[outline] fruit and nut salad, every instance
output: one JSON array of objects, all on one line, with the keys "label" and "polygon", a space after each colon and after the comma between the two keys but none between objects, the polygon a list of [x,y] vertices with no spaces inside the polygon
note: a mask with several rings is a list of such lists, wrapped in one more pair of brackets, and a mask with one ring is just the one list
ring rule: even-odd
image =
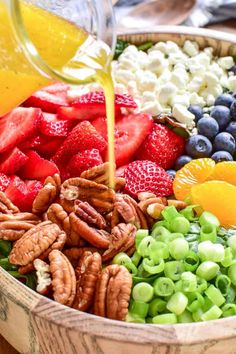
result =
[{"label": "fruit and nut salad", "polygon": [[140,323],[165,324],[206,321],[236,315],[236,166],[235,155],[236,123],[236,66],[233,56],[217,58],[211,48],[200,49],[196,42],[186,41],[181,48],[173,42],[145,43],[138,47],[119,40],[113,67],[115,87],[115,137],[116,175],[113,189],[109,187],[107,128],[104,94],[98,85],[92,84],[77,88],[65,84],[55,83],[36,92],[21,105],[0,119],[0,265],[10,274],[42,295],[75,309],[111,319]]}]

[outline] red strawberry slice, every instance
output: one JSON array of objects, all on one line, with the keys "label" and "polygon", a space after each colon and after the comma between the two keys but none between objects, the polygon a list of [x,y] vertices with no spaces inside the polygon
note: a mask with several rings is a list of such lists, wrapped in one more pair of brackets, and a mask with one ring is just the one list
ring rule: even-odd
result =
[{"label": "red strawberry slice", "polygon": [[50,137],[42,135],[38,135],[21,143],[19,146],[20,149],[24,151],[30,150],[34,150],[44,157],[51,157],[59,148],[62,144],[64,140],[64,137]]},{"label": "red strawberry slice", "polygon": [[29,151],[27,154],[28,160],[22,168],[18,172],[20,177],[24,179],[34,179],[41,180],[47,177],[47,176],[51,176],[58,172],[58,169],[56,165],[52,162],[42,158],[34,151]]},{"label": "red strawberry slice", "polygon": [[157,164],[165,169],[171,168],[174,164],[177,158],[183,154],[185,146],[185,142],[184,138],[178,135],[170,129],[164,125],[160,124],[155,124],[152,131],[147,138],[140,147],[136,154],[137,159],[144,160],[149,160],[157,163]]},{"label": "red strawberry slice", "polygon": [[16,148],[5,153],[0,155],[0,172],[10,175],[15,173],[17,171],[25,164],[28,159],[28,157],[21,151],[16,147]]},{"label": "red strawberry slice", "polygon": [[25,197],[24,204],[24,209],[27,211],[32,211],[32,205],[35,198],[39,191],[43,188],[43,184],[39,181],[35,180],[27,180],[25,182],[27,189],[27,193]]},{"label": "red strawberry slice", "polygon": [[[127,116],[123,116],[120,120],[116,122],[115,129],[115,146],[116,166],[118,167],[127,164],[133,156],[152,129],[154,124],[151,115],[147,114],[132,114]],[[106,126],[106,120],[102,118],[97,118],[99,119],[93,121],[92,123],[97,131],[103,136],[105,136]]]},{"label": "red strawberry slice", "polygon": [[122,166],[117,169],[116,170],[115,175],[116,177],[120,177],[124,178],[124,172],[128,165],[123,165],[125,166]]},{"label": "red strawberry slice", "polygon": [[17,176],[13,176],[11,179],[9,186],[6,188],[5,193],[8,198],[22,211],[28,211],[25,207],[25,199],[27,195],[28,191],[26,184]]},{"label": "red strawberry slice", "polygon": [[41,136],[37,135],[38,136],[35,136],[31,138],[24,141],[18,145],[21,150],[25,151],[26,150],[33,149],[37,150],[35,149],[42,144],[41,140]]},{"label": "red strawberry slice", "polygon": [[[76,99],[71,102],[72,107],[61,107],[58,111],[58,115],[61,119],[90,120],[95,118],[99,116],[105,116],[106,114],[105,97],[103,91],[97,92],[91,92],[87,94],[83,95]],[[115,94],[115,116],[119,116],[121,108],[137,108],[136,104],[131,96],[127,95]]]},{"label": "red strawberry slice", "polygon": [[84,121],[78,124],[77,124],[75,128],[71,131],[66,139],[53,158],[53,160],[58,166],[62,166],[70,160],[72,156],[79,152],[86,150],[90,150],[94,148],[98,150],[100,153],[106,149],[107,145],[105,140],[96,130],[91,123],[87,121]]},{"label": "red strawberry slice", "polygon": [[65,137],[68,135],[74,124],[73,121],[65,120],[61,120],[57,118],[56,114],[44,113],[43,112],[43,117],[42,117],[40,129],[43,134],[49,136],[61,136]]},{"label": "red strawberry slice", "polygon": [[70,175],[70,177],[78,177],[80,176],[82,172],[95,166],[99,165],[103,163],[103,161],[99,152],[97,149],[90,149],[92,150],[87,150],[78,153],[72,157],[68,165],[67,170]]},{"label": "red strawberry slice", "polygon": [[61,95],[55,95],[57,94],[50,93],[44,90],[39,90],[26,100],[23,105],[26,107],[36,107],[41,108],[44,112],[53,113],[57,113],[58,108],[62,106],[68,106],[68,103],[66,98]]},{"label": "red strawberry slice", "polygon": [[130,163],[124,172],[124,176],[126,180],[125,192],[135,198],[137,198],[137,195],[141,192],[149,192],[153,193],[157,196],[163,197],[164,196],[169,196],[173,193],[172,184],[173,180],[166,172],[164,169],[153,162],[145,160],[137,160]]},{"label": "red strawberry slice", "polygon": [[0,191],[4,192],[5,190],[8,186],[10,184],[11,178],[7,176],[3,173],[0,173]]},{"label": "red strawberry slice", "polygon": [[45,87],[40,90],[42,90],[54,95],[59,96],[66,98],[67,97],[67,93],[70,88],[71,87],[67,84],[58,82],[51,85]]},{"label": "red strawberry slice", "polygon": [[37,108],[29,108],[19,107],[14,109],[9,113],[0,119],[0,152],[3,152],[13,147],[36,134],[41,121],[42,113],[41,109]]}]

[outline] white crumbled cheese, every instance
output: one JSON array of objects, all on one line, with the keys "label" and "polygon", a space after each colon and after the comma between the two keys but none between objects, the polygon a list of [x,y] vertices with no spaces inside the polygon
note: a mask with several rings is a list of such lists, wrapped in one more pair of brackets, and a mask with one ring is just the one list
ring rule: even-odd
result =
[{"label": "white crumbled cheese", "polygon": [[188,111],[186,107],[180,104],[175,104],[173,107],[173,116],[181,123],[186,124],[186,126],[190,129],[192,129],[195,125],[194,120],[195,116],[190,112]]},{"label": "white crumbled cheese", "polygon": [[177,104],[179,104],[183,106],[188,107],[190,106],[190,99],[189,94],[185,93],[186,94],[178,95],[173,96],[172,100],[171,101],[171,105],[173,106]]},{"label": "white crumbled cheese", "polygon": [[152,49],[154,50],[156,49],[164,53],[164,54],[168,53],[166,52],[166,48],[167,46],[165,42],[159,42],[153,46],[153,48],[149,49],[149,53],[150,51],[151,53]]},{"label": "white crumbled cheese", "polygon": [[214,105],[215,99],[215,97],[213,95],[209,94],[206,98],[206,102],[207,106],[211,106]]},{"label": "white crumbled cheese", "polygon": [[218,84],[219,83],[219,79],[215,74],[208,71],[209,72],[206,72],[205,76],[205,80],[208,86],[214,86]]},{"label": "white crumbled cheese", "polygon": [[164,85],[163,85],[159,91],[159,93],[158,97],[161,104],[168,104],[171,99],[176,95],[177,89],[177,88],[173,83],[169,82]]},{"label": "white crumbled cheese", "polygon": [[134,73],[128,70],[120,69],[116,71],[115,70],[114,76],[115,80],[119,83],[127,84],[130,80],[135,80],[135,73]]},{"label": "white crumbled cheese", "polygon": [[204,107],[206,104],[206,102],[204,98],[200,96],[195,92],[191,92],[193,93],[190,93],[189,100],[190,98],[190,104],[193,105],[191,104],[200,105],[198,106]]},{"label": "white crumbled cheese", "polygon": [[228,86],[231,91],[236,91],[236,76],[231,76],[230,78],[229,76],[228,82]]},{"label": "white crumbled cheese", "polygon": [[156,101],[157,98],[154,92],[146,91],[144,92],[143,93],[142,98],[143,102]]},{"label": "white crumbled cheese", "polygon": [[224,69],[229,70],[234,64],[234,62],[233,57],[229,56],[225,57],[223,57],[218,59],[218,64]]},{"label": "white crumbled cheese", "polygon": [[140,111],[144,113],[150,113],[152,115],[158,115],[163,112],[163,109],[159,102],[156,100],[154,101],[145,102],[142,106],[141,105]]},{"label": "white crumbled cheese", "polygon": [[197,43],[198,42],[189,41],[191,40],[186,40],[183,47],[183,51],[191,57],[196,56],[199,52],[199,47]]}]

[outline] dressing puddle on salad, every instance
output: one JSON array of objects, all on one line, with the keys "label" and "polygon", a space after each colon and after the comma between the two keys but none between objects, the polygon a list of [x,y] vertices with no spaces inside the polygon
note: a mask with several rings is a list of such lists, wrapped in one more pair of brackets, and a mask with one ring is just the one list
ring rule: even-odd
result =
[{"label": "dressing puddle on salad", "polygon": [[[35,58],[40,60],[43,59],[44,64],[54,71],[59,79],[69,83],[78,84],[94,81],[98,82],[103,88],[106,102],[108,134],[109,181],[112,188],[114,185],[114,168],[115,164],[114,151],[114,88],[111,75],[111,68],[110,63],[112,59],[110,52],[110,48],[104,42],[95,40],[94,38],[82,29],[59,17],[42,9],[21,2],[20,9],[22,15],[24,26],[30,39],[37,50],[41,58]],[[1,0],[0,3],[0,34],[5,34],[0,36],[0,60],[1,64],[0,73],[0,95],[1,99],[0,116],[2,116],[20,104],[34,92],[43,87],[51,83],[52,79],[42,74],[34,68],[17,43],[15,38],[7,9],[5,3]],[[19,21],[17,14],[12,18],[15,22]],[[19,6],[17,0],[13,5]],[[20,34],[26,37],[26,32]]]}]

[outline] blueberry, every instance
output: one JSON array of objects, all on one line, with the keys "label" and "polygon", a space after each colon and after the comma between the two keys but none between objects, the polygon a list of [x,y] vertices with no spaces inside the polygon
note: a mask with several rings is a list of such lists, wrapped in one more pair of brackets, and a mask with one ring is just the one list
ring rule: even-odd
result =
[{"label": "blueberry", "polygon": [[230,133],[234,138],[236,141],[236,121],[231,121],[227,127],[226,130],[226,132]]},{"label": "blueberry", "polygon": [[231,105],[230,109],[231,117],[233,120],[236,120],[236,98]]},{"label": "blueberry", "polygon": [[196,134],[198,135],[194,135],[189,138],[186,144],[186,150],[187,154],[191,156],[193,158],[197,158],[208,157],[211,155],[212,151],[212,145],[209,139],[202,135]]},{"label": "blueberry", "polygon": [[233,136],[229,133],[225,132],[222,132],[216,136],[214,140],[213,147],[215,151],[221,151],[221,150],[229,152],[231,155],[235,149],[235,140]]},{"label": "blueberry", "polygon": [[168,175],[172,177],[174,180],[176,173],[176,171],[172,169],[170,169],[166,171]]},{"label": "blueberry", "polygon": [[218,134],[219,130],[219,126],[217,122],[214,118],[210,117],[203,117],[198,121],[197,126],[198,132],[203,135],[210,139],[212,139]]},{"label": "blueberry", "polygon": [[214,153],[211,157],[215,162],[228,161],[233,161],[233,157],[232,156],[229,152],[225,151],[218,151]]},{"label": "blueberry", "polygon": [[197,105],[190,105],[188,109],[190,113],[191,112],[195,117],[195,121],[198,122],[198,121],[203,115],[203,111],[202,107],[201,107]]},{"label": "blueberry", "polygon": [[233,72],[235,76],[236,74],[236,64],[232,66],[229,71]]},{"label": "blueberry", "polygon": [[211,112],[211,117],[213,117],[218,123],[220,131],[224,130],[230,121],[230,109],[227,107],[220,105],[214,107]]},{"label": "blueberry", "polygon": [[219,95],[215,101],[215,106],[220,105],[225,106],[229,108],[231,105],[233,101],[233,97],[231,95],[227,93],[222,93],[224,94]]},{"label": "blueberry", "polygon": [[232,96],[235,100],[236,96],[236,92],[235,90],[232,94]]},{"label": "blueberry", "polygon": [[185,164],[189,163],[192,159],[191,157],[186,155],[181,155],[183,156],[178,157],[175,163],[175,166],[174,166],[176,170],[178,170],[182,168]]}]

